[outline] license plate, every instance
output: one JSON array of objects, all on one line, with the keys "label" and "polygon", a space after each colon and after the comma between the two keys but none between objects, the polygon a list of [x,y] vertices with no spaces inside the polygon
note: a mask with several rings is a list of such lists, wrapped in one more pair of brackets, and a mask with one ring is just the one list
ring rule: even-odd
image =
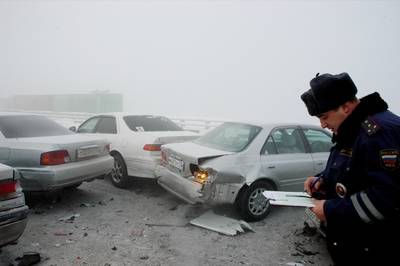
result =
[{"label": "license plate", "polygon": [[83,147],[79,149],[78,148],[77,157],[80,158],[84,158],[99,155],[100,153],[100,148],[97,146],[91,146],[89,147]]},{"label": "license plate", "polygon": [[178,169],[180,172],[183,171],[184,166],[184,162],[181,159],[173,157],[174,156],[170,156],[169,155],[168,160],[169,165],[173,166],[173,167]]}]

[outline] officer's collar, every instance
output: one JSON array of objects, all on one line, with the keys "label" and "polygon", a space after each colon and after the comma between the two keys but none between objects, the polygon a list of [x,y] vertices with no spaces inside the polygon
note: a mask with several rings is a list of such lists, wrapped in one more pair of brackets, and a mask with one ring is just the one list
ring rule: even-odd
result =
[{"label": "officer's collar", "polygon": [[380,97],[379,93],[375,92],[360,99],[360,102],[353,111],[342,123],[338,129],[338,133],[333,135],[332,142],[342,146],[352,146],[352,145],[358,134],[361,126],[361,122],[366,118],[371,115],[387,110],[388,106],[386,102]]}]

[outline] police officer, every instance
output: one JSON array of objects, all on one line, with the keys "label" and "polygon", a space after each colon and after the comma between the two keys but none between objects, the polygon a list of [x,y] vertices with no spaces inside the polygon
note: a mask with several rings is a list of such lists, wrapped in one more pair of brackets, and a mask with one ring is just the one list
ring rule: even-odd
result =
[{"label": "police officer", "polygon": [[331,130],[333,134],[332,142],[335,144],[332,148],[325,170],[316,176],[308,177],[304,184],[305,191],[312,195],[320,196],[315,201],[315,206],[311,209],[326,226],[327,242],[329,252],[336,265],[400,265],[399,243],[400,235],[400,117],[389,111],[387,103],[375,92],[360,99],[356,98],[357,89],[347,72],[335,75],[329,74],[318,75],[310,81],[311,88],[301,95],[310,115],[315,116],[320,120],[321,127]]}]

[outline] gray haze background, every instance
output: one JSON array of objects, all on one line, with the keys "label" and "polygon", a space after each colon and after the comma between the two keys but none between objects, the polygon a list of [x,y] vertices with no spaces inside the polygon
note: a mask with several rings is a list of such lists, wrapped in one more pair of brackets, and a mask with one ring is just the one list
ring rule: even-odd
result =
[{"label": "gray haze background", "polygon": [[300,121],[317,123],[316,119],[309,117],[299,97],[309,86],[309,80],[318,72],[340,73],[346,71],[351,75],[359,89],[359,97],[377,90],[386,99],[392,111],[400,113],[400,94],[398,86],[400,82],[400,1],[224,1],[0,1],[0,82],[1,98],[19,94],[51,94],[84,93],[100,90],[124,94],[124,107],[126,111],[220,119],[246,119],[280,121]]}]

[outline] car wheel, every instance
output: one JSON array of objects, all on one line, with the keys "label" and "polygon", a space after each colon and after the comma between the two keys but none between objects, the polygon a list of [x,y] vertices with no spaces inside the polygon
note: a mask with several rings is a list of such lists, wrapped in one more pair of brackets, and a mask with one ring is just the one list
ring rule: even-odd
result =
[{"label": "car wheel", "polygon": [[126,164],[120,154],[114,153],[115,154],[110,154],[113,156],[114,160],[114,166],[111,172],[110,177],[111,181],[113,185],[119,188],[123,188],[126,186],[128,179]]},{"label": "car wheel", "polygon": [[74,190],[78,188],[82,183],[81,181],[80,183],[79,183],[65,187],[64,189],[70,190]]},{"label": "car wheel", "polygon": [[249,221],[258,221],[263,219],[269,214],[270,210],[270,202],[261,194],[266,190],[275,190],[272,184],[266,181],[257,181],[251,185],[247,189],[243,190],[239,196],[238,206],[241,215],[244,220]]}]

